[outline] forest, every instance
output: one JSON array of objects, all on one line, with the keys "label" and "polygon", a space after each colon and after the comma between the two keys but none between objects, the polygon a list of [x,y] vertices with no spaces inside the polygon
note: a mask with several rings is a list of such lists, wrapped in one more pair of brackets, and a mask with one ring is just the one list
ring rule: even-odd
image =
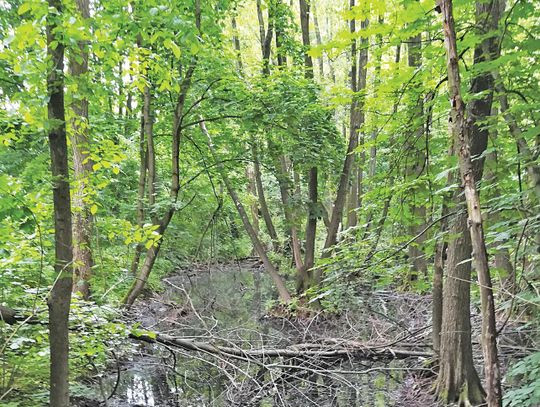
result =
[{"label": "forest", "polygon": [[540,0],[0,0],[0,405],[8,407],[172,406],[321,407],[447,406],[534,407],[540,403]]}]

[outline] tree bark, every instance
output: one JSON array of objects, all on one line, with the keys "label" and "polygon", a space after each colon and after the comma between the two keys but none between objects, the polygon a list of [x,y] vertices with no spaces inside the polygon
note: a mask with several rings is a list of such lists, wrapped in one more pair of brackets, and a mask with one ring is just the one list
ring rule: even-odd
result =
[{"label": "tree bark", "polygon": [[[79,292],[84,299],[90,298],[90,286],[89,282],[94,264],[91,246],[91,239],[93,219],[88,204],[88,186],[93,164],[88,155],[89,146],[88,129],[89,131],[88,101],[87,97],[75,95],[70,106],[74,116],[71,120],[72,135],[71,140],[73,155],[73,162],[75,185],[75,190],[73,196],[73,265],[74,271],[73,292]],[[69,67],[71,75],[82,84],[87,83],[88,65],[88,52],[87,45],[81,40],[78,44],[77,55],[72,57]],[[76,0],[77,10],[81,17],[86,20],[90,17],[88,0]],[[79,86],[84,90],[87,86]]]},{"label": "tree bark", "polygon": [[[458,216],[460,237],[452,242],[450,256],[462,255],[464,260],[468,259],[472,249],[472,257],[479,279],[482,309],[482,346],[484,358],[488,406],[502,406],[502,397],[496,340],[495,310],[493,294],[483,231],[479,196],[476,185],[482,174],[483,160],[478,160],[474,165],[472,159],[485,150],[487,142],[487,130],[480,127],[479,122],[491,113],[493,79],[490,74],[480,74],[473,78],[471,89],[473,94],[488,91],[488,95],[470,102],[467,111],[461,95],[456,35],[451,0],[442,0],[437,3],[443,16],[443,27],[447,57],[448,87],[452,107],[449,128],[458,149],[459,167],[467,206],[468,220],[465,215]],[[457,270],[462,269],[463,273],[452,274],[452,267],[449,270],[443,301],[443,322],[441,342],[441,368],[439,380],[439,393],[444,401],[469,400],[474,403],[482,402],[482,393],[480,384],[472,362],[469,307],[470,295],[469,289],[470,271],[470,263],[455,262],[455,258],[448,264]],[[482,21],[485,31],[496,29],[499,19],[498,6],[477,2],[477,21]],[[494,56],[484,53],[481,45],[475,48],[475,63],[485,62]],[[460,246],[455,246],[455,241],[464,239]],[[452,312],[460,308],[465,312],[456,314]],[[483,41],[488,41],[494,44],[494,38],[489,38]]]},{"label": "tree bark", "polygon": [[263,262],[266,269],[273,281],[278,291],[281,300],[286,303],[290,302],[291,298],[283,280],[277,270],[269,259],[264,248],[250,222],[246,211],[239,198],[228,177],[225,169],[222,163],[218,158],[212,139],[205,125],[204,121],[201,121],[200,126],[201,130],[208,139],[208,146],[213,157],[225,185],[236,207],[245,229],[249,236],[256,251]]},{"label": "tree bark", "polygon": [[69,182],[68,151],[66,135],[64,96],[64,47],[63,40],[58,34],[58,29],[63,10],[63,6],[61,0],[48,0],[49,12],[47,16],[47,55],[51,63],[51,68],[47,76],[49,132],[48,136],[50,149],[52,178],[53,182],[54,225],[55,233],[55,270],[57,278],[53,285],[48,299],[49,319],[50,367],[50,406],[55,407],[69,407],[69,347],[68,324],[73,277],[72,229],[71,208]]}]

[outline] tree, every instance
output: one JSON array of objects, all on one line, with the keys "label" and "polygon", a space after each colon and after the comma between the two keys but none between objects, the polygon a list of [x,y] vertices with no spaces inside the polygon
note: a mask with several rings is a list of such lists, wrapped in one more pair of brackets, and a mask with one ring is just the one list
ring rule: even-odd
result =
[{"label": "tree", "polygon": [[[180,187],[180,151],[182,132],[182,122],[186,113],[186,101],[192,85],[193,78],[197,65],[197,57],[191,59],[182,79],[174,106],[172,129],[171,158],[171,180],[169,194],[169,202],[160,219],[156,214],[152,213],[152,220],[160,236],[164,235],[177,209],[177,204]],[[153,268],[164,240],[160,239],[148,248],[144,261],[132,285],[123,301],[126,307],[131,307],[143,289]],[[152,127],[152,120],[150,110],[150,97],[147,90],[144,104],[146,118],[144,131],[146,136],[147,146],[146,156],[147,160],[149,205],[154,205],[156,195],[155,184],[156,180],[155,155],[153,149]],[[196,28],[201,34],[201,11],[200,2],[197,0],[194,15]],[[181,55],[172,51],[175,57]]]},{"label": "tree", "polygon": [[[351,90],[354,94],[353,99],[351,103],[350,116],[349,141],[340,177],[327,234],[325,243],[323,256],[330,256],[330,250],[336,243],[339,226],[342,221],[344,207],[350,183],[350,176],[353,166],[355,156],[354,152],[358,145],[358,141],[360,128],[364,121],[363,103],[363,99],[360,99],[357,93],[365,89],[366,79],[367,49],[362,47],[359,60],[357,62],[357,49],[356,40],[354,39],[351,45]],[[349,22],[350,28],[350,32],[354,34],[356,30],[356,22],[354,17]],[[350,0],[350,9],[355,8],[355,0]],[[362,23],[362,28],[366,28],[368,23],[367,20]]]},{"label": "tree", "polygon": [[[89,129],[88,100],[86,95],[88,83],[88,51],[86,41],[79,41],[77,47],[70,59],[70,73],[77,82],[78,88],[78,94],[74,95],[71,106],[73,116],[70,122],[72,135],[71,140],[73,155],[73,161],[75,190],[73,200],[74,217],[73,222],[73,238],[74,242],[73,253],[74,274],[73,291],[81,294],[83,298],[88,299],[90,295],[90,286],[89,282],[94,264],[91,246],[92,216],[89,201],[88,184],[93,164],[88,153],[90,148],[88,135]],[[89,4],[88,0],[77,0],[76,5],[81,18],[85,21],[90,18]]]},{"label": "tree", "polygon": [[[487,387],[487,401],[490,406],[501,405],[500,373],[498,365],[494,302],[483,230],[479,196],[476,183],[481,177],[483,163],[474,165],[471,157],[477,157],[485,150],[487,142],[487,132],[478,122],[490,114],[493,88],[493,79],[489,73],[482,73],[473,79],[471,91],[475,93],[489,91],[488,95],[474,100],[466,108],[461,95],[456,34],[451,0],[444,0],[437,3],[443,17],[443,27],[447,57],[448,85],[452,109],[450,114],[449,129],[455,143],[459,159],[459,168],[464,189],[468,216],[459,214],[453,226],[459,237],[450,243],[449,266],[448,275],[444,290],[440,359],[439,393],[445,402],[454,401],[480,403],[483,399],[483,391],[472,361],[472,352],[469,308],[470,304],[469,282],[471,274],[470,264],[467,260],[472,253],[479,280],[482,300],[482,342],[485,360]],[[487,22],[487,30],[496,28],[498,21],[498,7],[492,2],[487,8],[485,3],[476,3],[477,20]],[[482,46],[475,48],[475,64],[493,58],[493,54],[486,54]],[[492,38],[483,41],[494,42]],[[485,19],[486,11],[489,18]]]},{"label": "tree", "polygon": [[53,178],[53,193],[55,228],[55,270],[57,277],[53,284],[48,300],[49,316],[49,336],[51,361],[50,368],[50,406],[55,407],[69,407],[69,338],[68,321],[71,299],[73,262],[71,208],[69,182],[68,153],[66,133],[64,98],[64,45],[60,30],[63,13],[63,5],[61,0],[48,0],[49,12],[47,16],[47,53],[50,65],[47,78],[47,86],[49,98],[48,107],[49,135],[48,133],[51,161],[51,170]]},{"label": "tree", "polygon": [[[315,244],[317,228],[318,185],[318,168],[314,166],[309,169],[308,189],[309,193],[308,214],[305,235],[305,255],[303,267],[299,274],[302,281],[298,284],[297,291],[301,292],[306,290],[312,282],[313,278],[310,271],[313,268],[315,259]],[[305,74],[306,78],[313,80],[314,76],[313,67],[313,61],[308,52],[310,45],[310,33],[309,29],[310,13],[310,4],[304,0],[299,0],[300,12],[300,18],[302,34],[302,43],[305,48],[304,55]]]}]

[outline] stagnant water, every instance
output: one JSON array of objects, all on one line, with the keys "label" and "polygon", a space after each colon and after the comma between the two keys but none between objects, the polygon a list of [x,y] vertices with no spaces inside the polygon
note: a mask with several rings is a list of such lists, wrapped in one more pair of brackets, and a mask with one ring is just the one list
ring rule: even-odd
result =
[{"label": "stagnant water", "polygon": [[[108,395],[114,393],[106,405],[115,407],[134,406],[255,406],[259,407],[284,406],[428,406],[425,400],[416,405],[406,401],[410,396],[408,364],[404,362],[378,362],[347,359],[325,360],[307,359],[287,360],[282,358],[263,360],[261,365],[188,351],[172,349],[156,344],[138,343],[134,341],[133,346],[138,350],[127,360],[121,359],[119,377],[114,367],[96,388],[96,404]],[[345,338],[359,340],[395,338],[402,334],[400,325],[420,324],[411,313],[411,321],[400,321],[400,311],[407,315],[407,310],[394,309],[385,299],[372,297],[368,300],[370,312],[354,312],[336,317],[301,318],[294,320],[265,314],[275,295],[271,283],[255,261],[245,261],[236,264],[204,266],[179,270],[163,281],[165,292],[140,300],[133,314],[143,328],[202,341],[250,349],[269,347],[282,347],[300,343],[314,343],[323,338]],[[379,318],[387,312],[389,318]]]}]

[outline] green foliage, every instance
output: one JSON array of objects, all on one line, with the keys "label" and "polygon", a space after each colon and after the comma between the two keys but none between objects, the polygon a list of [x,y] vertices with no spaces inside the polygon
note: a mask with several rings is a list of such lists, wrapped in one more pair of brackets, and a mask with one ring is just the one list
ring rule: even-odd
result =
[{"label": "green foliage", "polygon": [[535,406],[540,403],[540,352],[536,352],[524,358],[513,365],[507,374],[507,379],[515,384],[515,387],[506,392],[504,399],[504,407],[524,407]]},{"label": "green foliage", "polygon": [[[74,301],[72,312],[72,377],[94,375],[92,365],[102,369],[110,359],[107,348],[119,346],[129,329],[110,322],[117,316],[106,307],[118,305],[135,278],[130,271],[136,246],[147,250],[161,243],[160,253],[146,287],[161,290],[160,279],[179,266],[194,260],[231,260],[252,255],[252,246],[223,184],[198,123],[204,118],[223,166],[246,209],[257,205],[256,193],[247,189],[254,166],[252,148],[257,146],[265,195],[281,247],[287,247],[290,226],[296,226],[302,244],[310,201],[307,192],[308,170],[314,166],[319,169],[317,215],[320,220],[332,208],[346,150],[351,102],[362,102],[364,118],[355,155],[362,178],[357,226],[348,228],[344,217],[338,246],[330,257],[316,261],[325,274],[323,284],[304,293],[309,305],[316,302],[334,313],[359,305],[358,290],[399,289],[429,293],[436,245],[455,238],[439,228],[443,205],[456,210],[451,196],[459,186],[459,179],[448,180],[457,170],[457,157],[448,154],[449,146],[445,62],[440,23],[431,1],[361,2],[352,9],[326,0],[311,1],[313,16],[318,12],[322,43],[312,37],[315,80],[306,79],[297,8],[284,1],[261,1],[266,28],[270,18],[282,44],[272,49],[269,74],[261,73],[260,42],[256,28],[255,1],[201,0],[201,28],[196,26],[194,1],[157,0],[133,2],[118,0],[92,2],[92,17],[83,21],[70,0],[57,18],[67,60],[81,61],[80,40],[89,54],[89,74],[75,78],[66,67],[66,104],[69,135],[73,119],[90,133],[85,151],[92,166],[83,200],[94,219],[91,244],[96,265],[90,283],[93,302]],[[0,302],[45,320],[46,296],[55,278],[51,182],[46,139],[47,114],[45,18],[50,11],[45,1],[0,1]],[[538,199],[529,187],[527,165],[537,164],[540,112],[536,24],[540,11],[532,1],[509,4],[497,32],[481,33],[474,29],[474,2],[455,1],[465,102],[482,97],[468,90],[473,76],[497,72],[510,105],[509,109],[533,155],[517,149],[496,90],[493,113],[482,125],[491,132],[481,189],[487,242],[491,259],[503,252],[510,257],[519,294],[512,305],[524,309],[531,320],[538,318],[539,255],[535,241],[540,225]],[[44,326],[0,327],[3,381],[0,396],[11,388],[9,405],[37,405],[47,402],[47,333]],[[151,89],[157,169],[155,203],[143,198],[145,217],[140,226],[137,219],[140,125],[143,90]],[[538,358],[536,353],[517,363],[508,378],[517,383],[507,394],[507,406],[538,404]],[[181,185],[178,200],[171,199],[171,143],[181,85],[189,66],[196,66],[181,117],[179,177]],[[349,89],[351,41],[368,46],[367,87],[358,93]],[[485,37],[504,33],[498,59],[475,64],[473,50]],[[268,254],[293,291],[295,277],[289,251]],[[428,265],[427,273],[412,283],[407,280],[411,270],[409,247],[420,249]],[[89,100],[88,124],[73,116],[68,104],[83,97]],[[421,34],[421,65],[409,66],[410,39]],[[172,207],[176,213],[165,233],[160,233],[159,218]],[[272,246],[263,221],[257,214],[260,238],[267,249]],[[284,180],[292,197],[283,209],[278,182]],[[316,253],[320,256],[326,232],[319,221]],[[494,268],[495,285],[513,274]],[[234,30],[242,46],[238,53],[230,42]],[[426,225],[423,242],[415,241],[414,236]],[[357,32],[351,33],[347,22],[355,17]],[[238,18],[237,30],[228,27],[233,14]],[[292,301],[292,310],[302,304],[303,298]],[[284,208],[292,213],[292,220],[285,221]],[[278,54],[287,63],[276,67]],[[360,21],[368,19],[370,23],[360,30]],[[286,164],[287,174],[281,173],[281,160]],[[80,186],[72,180],[72,192]]]}]

